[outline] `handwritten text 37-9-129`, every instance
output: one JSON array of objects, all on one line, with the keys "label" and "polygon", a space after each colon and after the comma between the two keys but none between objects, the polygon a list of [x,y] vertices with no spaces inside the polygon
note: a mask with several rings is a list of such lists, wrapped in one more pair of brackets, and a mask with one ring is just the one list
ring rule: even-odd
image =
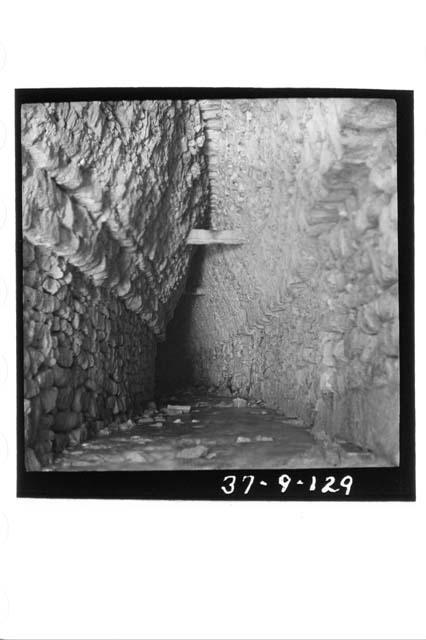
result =
[{"label": "handwritten text 37-9-129", "polygon": [[316,475],[312,475],[309,482],[299,479],[293,479],[287,474],[281,474],[274,484],[261,479],[257,479],[254,475],[245,475],[239,478],[235,475],[230,475],[224,476],[221,488],[222,492],[227,495],[234,494],[235,491],[244,495],[248,495],[253,487],[260,486],[258,487],[276,486],[280,494],[284,494],[289,488],[292,483],[301,489],[308,489],[308,492],[317,492],[322,494],[333,493],[344,491],[344,495],[349,496],[353,483],[353,477],[350,475],[346,475],[338,482],[335,477],[331,475],[326,477],[324,481],[318,482]]}]

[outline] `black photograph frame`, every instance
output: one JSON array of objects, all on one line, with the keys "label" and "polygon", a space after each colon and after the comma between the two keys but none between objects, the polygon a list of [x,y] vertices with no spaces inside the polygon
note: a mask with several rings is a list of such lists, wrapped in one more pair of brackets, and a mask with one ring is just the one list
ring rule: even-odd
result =
[{"label": "black photograph frame", "polygon": [[[156,499],[248,501],[278,500],[285,501],[415,501],[415,411],[414,360],[414,91],[359,89],[200,88],[181,88],[111,88],[15,89],[16,222],[16,246],[17,416],[17,496],[27,498]],[[240,98],[371,98],[396,100],[397,109],[398,250],[399,284],[400,356],[400,466],[386,468],[349,468],[272,470],[256,469],[249,470],[167,471],[49,473],[26,471],[24,463],[23,347],[22,212],[21,167],[21,107],[24,103],[103,100],[114,100]],[[348,474],[354,479],[350,493],[326,490],[330,477],[335,478],[336,487]],[[287,473],[292,482],[283,493],[280,477]],[[255,478],[250,491],[246,492],[248,476]]]}]

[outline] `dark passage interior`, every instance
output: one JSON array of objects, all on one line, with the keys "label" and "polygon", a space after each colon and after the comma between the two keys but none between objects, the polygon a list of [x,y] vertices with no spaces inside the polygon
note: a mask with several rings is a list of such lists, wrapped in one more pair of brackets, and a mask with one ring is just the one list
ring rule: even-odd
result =
[{"label": "dark passage interior", "polygon": [[91,102],[29,104],[22,107],[23,285],[23,344],[26,469],[80,470],[364,466],[398,465],[399,461],[399,365],[396,128],[395,103],[389,99],[270,99]]}]

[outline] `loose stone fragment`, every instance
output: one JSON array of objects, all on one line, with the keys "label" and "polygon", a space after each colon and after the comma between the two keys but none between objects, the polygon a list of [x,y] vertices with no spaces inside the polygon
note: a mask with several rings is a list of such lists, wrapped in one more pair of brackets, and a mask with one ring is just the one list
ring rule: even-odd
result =
[{"label": "loose stone fragment", "polygon": [[186,448],[201,444],[201,440],[197,438],[190,438],[184,437],[179,440],[179,443],[181,446]]},{"label": "loose stone fragment", "polygon": [[134,427],[135,426],[133,421],[130,419],[127,420],[127,421],[120,424],[119,426],[119,430],[122,431],[126,431]]},{"label": "loose stone fragment", "polygon": [[243,408],[247,406],[247,401],[244,399],[240,398],[236,398],[234,399],[233,400],[233,406],[237,408]]},{"label": "loose stone fragment", "polygon": [[238,444],[243,443],[250,443],[251,441],[251,439],[247,437],[243,436],[238,436],[236,440],[237,445]]},{"label": "loose stone fragment", "polygon": [[304,422],[300,418],[292,417],[284,417],[286,418],[282,421],[285,423],[289,423],[293,426],[302,427],[304,426]]},{"label": "loose stone fragment", "polygon": [[146,461],[146,457],[142,454],[138,452],[134,451],[129,451],[124,454],[124,457],[125,461],[133,463],[145,463]]},{"label": "loose stone fragment", "polygon": [[189,413],[191,410],[191,406],[189,405],[170,405],[170,403],[167,407],[167,412],[169,415],[185,413]]},{"label": "loose stone fragment", "polygon": [[180,459],[186,459],[186,460],[199,458],[206,454],[208,450],[208,448],[202,445],[196,445],[198,446],[183,449],[179,452],[176,457]]}]

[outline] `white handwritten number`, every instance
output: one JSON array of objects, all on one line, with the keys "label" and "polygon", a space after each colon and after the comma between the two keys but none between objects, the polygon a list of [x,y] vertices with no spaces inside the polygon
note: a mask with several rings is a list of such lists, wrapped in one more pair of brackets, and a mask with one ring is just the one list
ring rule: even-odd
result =
[{"label": "white handwritten number", "polygon": [[314,491],[316,487],[316,476],[312,476],[312,479],[311,484],[309,488],[310,491]]},{"label": "white handwritten number", "polygon": [[291,481],[291,478],[286,474],[284,474],[280,476],[278,481],[281,487],[282,487],[281,492],[281,493],[285,493]]},{"label": "white handwritten number", "polygon": [[346,489],[346,495],[349,495],[353,482],[353,478],[351,476],[347,475],[341,480],[340,485]]},{"label": "white handwritten number", "polygon": [[225,494],[229,494],[233,493],[235,486],[236,476],[227,476],[223,478],[225,483],[228,479],[229,481],[229,486],[227,487],[223,485],[222,485],[221,489]]},{"label": "white handwritten number", "polygon": [[247,476],[243,476],[243,483],[246,479],[250,479],[249,480],[248,484],[244,492],[244,494],[248,494],[252,485],[254,481],[254,477],[253,475],[249,475]]},{"label": "white handwritten number", "polygon": [[333,485],[335,481],[335,477],[331,476],[330,476],[326,478],[326,483],[322,489],[321,488],[322,493],[331,492],[337,492],[340,490],[331,488],[331,485]]}]

